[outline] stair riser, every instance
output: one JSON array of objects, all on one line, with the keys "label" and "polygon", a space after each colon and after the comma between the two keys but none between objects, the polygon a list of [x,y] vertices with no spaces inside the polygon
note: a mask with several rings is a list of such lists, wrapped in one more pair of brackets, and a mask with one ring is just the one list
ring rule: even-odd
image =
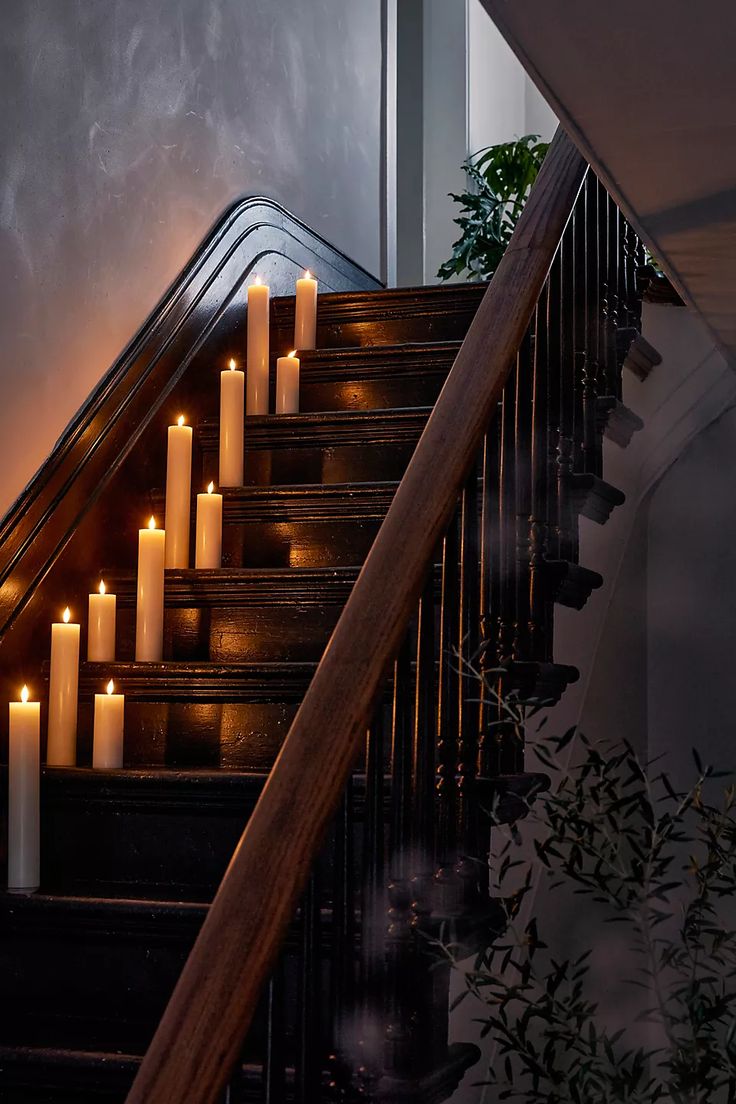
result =
[{"label": "stair riser", "polygon": [[[256,779],[235,787],[227,794],[206,782],[183,795],[170,786],[150,787],[133,785],[132,790],[108,781],[111,772],[106,772],[95,796],[94,778],[86,777],[79,785],[54,778],[54,771],[45,771],[42,826],[42,892],[49,893],[210,902],[253,809],[263,783]],[[352,851],[356,884],[360,879],[365,805],[359,793],[354,801]],[[322,861],[326,871],[330,852],[328,848]],[[331,876],[323,876],[324,887],[331,885]]]},{"label": "stair riser", "polygon": [[[398,442],[317,448],[264,449],[245,451],[244,485],[251,486],[278,484],[334,484],[371,481],[377,479],[398,481],[402,477],[416,446],[418,435],[413,440]],[[206,440],[202,447],[203,469],[202,485],[211,481],[217,484],[219,479],[219,459],[215,441]]]},{"label": "stair riser", "polygon": [[[4,999],[0,1014],[0,1037],[5,1045],[60,1047],[82,1050],[117,1050],[134,1055],[145,1052],[204,918],[204,909],[190,916],[180,909],[162,911],[152,904],[150,911],[136,909],[136,914],[119,916],[118,910],[102,909],[91,919],[86,909],[77,915],[60,916],[53,911],[42,917],[21,914],[9,923],[6,914],[0,924],[0,984]],[[284,957],[285,993],[285,1050],[287,1063],[293,1056],[296,1022],[297,952],[302,940],[297,929],[287,945]],[[256,1014],[243,1051],[246,1062],[263,1057],[266,1021],[263,1006]],[[323,983],[328,984],[332,934],[330,922],[324,923],[321,953]],[[318,1005],[324,1002],[329,989],[325,987]]]},{"label": "stair riser", "polygon": [[[230,768],[257,771],[270,769],[292,722],[303,692],[290,701],[237,701],[229,702],[206,700],[180,701],[137,701],[128,697],[125,708],[125,766],[149,766]],[[91,765],[92,748],[93,710],[91,701],[81,699],[79,711],[78,765]]]},{"label": "stair riser", "polygon": [[[208,660],[214,662],[265,661],[319,661],[341,611],[341,605],[311,606],[286,605],[261,608],[229,606],[181,609],[166,609],[164,655],[173,660]],[[118,657],[123,660],[133,660],[135,648],[135,611],[121,607],[118,616]]]},{"label": "stair riser", "polygon": [[[449,313],[407,315],[402,317],[375,317],[365,316],[352,321],[347,318],[331,320],[323,318],[320,322],[319,307],[316,340],[317,348],[367,347],[419,342],[463,341],[480,301],[480,296],[471,295],[466,308]],[[288,350],[293,339],[293,328],[288,324],[272,329],[272,348]]]},{"label": "stair riser", "polygon": [[244,800],[242,810],[223,808],[218,810],[157,807],[154,803],[139,804],[87,799],[82,803],[44,799],[42,822],[42,888],[44,892],[89,893],[98,895],[207,902],[211,901],[254,805]]},{"label": "stair riser", "polygon": [[223,531],[223,564],[232,567],[329,567],[352,566],[363,562],[374,540],[386,511],[375,516],[351,518],[347,516],[316,521],[286,518],[282,521],[244,521],[233,516],[228,524],[228,511]]}]

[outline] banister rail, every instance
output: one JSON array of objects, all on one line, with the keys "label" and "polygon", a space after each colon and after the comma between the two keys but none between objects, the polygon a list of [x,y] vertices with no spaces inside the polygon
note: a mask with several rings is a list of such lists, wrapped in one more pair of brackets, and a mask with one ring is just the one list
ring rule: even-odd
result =
[{"label": "banister rail", "polygon": [[587,165],[561,129],[556,135],[506,253],[477,312],[423,434],[226,873],[128,1097],[128,1104],[209,1104],[219,1099],[236,1061],[263,988],[327,828],[341,798],[389,663],[396,655],[422,589],[436,546],[446,529],[500,397],[582,183]]}]

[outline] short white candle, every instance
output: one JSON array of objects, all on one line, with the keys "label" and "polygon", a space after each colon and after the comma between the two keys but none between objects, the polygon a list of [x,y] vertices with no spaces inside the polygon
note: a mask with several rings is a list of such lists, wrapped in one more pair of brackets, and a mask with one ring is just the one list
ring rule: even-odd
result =
[{"label": "short white candle", "polygon": [[294,343],[297,350],[307,350],[315,348],[316,340],[316,327],[318,282],[307,269],[302,278],[296,280],[295,316]]},{"label": "short white candle", "polygon": [[99,585],[99,593],[93,593],[89,595],[87,660],[91,662],[111,662],[115,660],[116,640],[116,595],[106,593],[105,582],[101,581]]},{"label": "short white candle", "polygon": [[168,428],[167,468],[165,514],[165,530],[166,568],[189,568],[189,546],[191,506],[192,427],[183,424],[185,420],[182,414],[175,425]]},{"label": "short white candle", "polygon": [[277,358],[276,409],[276,414],[299,413],[299,393],[300,361],[293,350],[288,356]]},{"label": "short white candle", "polygon": [[254,283],[247,288],[247,347],[246,414],[251,415],[267,415],[269,408],[269,288],[257,275]]},{"label": "short white candle", "polygon": [[214,493],[214,484],[210,483],[206,493],[197,495],[196,536],[195,567],[199,569],[216,569],[221,567],[223,495]]},{"label": "short white candle", "polygon": [[117,769],[123,767],[124,705],[124,695],[114,693],[114,684],[111,679],[104,694],[95,694],[94,705],[93,768],[102,769]]},{"label": "short white candle", "polygon": [[236,368],[236,360],[230,359],[228,370],[221,372],[220,413],[219,467],[219,485],[229,487],[239,487],[243,485],[244,429],[244,373]]},{"label": "short white candle", "polygon": [[155,520],[152,516],[146,529],[139,530],[136,633],[136,661],[161,662],[163,647],[165,541],[165,531],[155,528]]},{"label": "short white candle", "polygon": [[47,764],[51,766],[73,766],[76,762],[76,747],[80,633],[80,624],[70,623],[71,612],[68,607],[64,611],[62,622],[52,624],[49,696]]},{"label": "short white candle", "polygon": [[28,702],[29,691],[24,685],[21,695],[21,701],[9,703],[8,805],[8,888],[11,893],[33,892],[40,885],[40,702]]}]

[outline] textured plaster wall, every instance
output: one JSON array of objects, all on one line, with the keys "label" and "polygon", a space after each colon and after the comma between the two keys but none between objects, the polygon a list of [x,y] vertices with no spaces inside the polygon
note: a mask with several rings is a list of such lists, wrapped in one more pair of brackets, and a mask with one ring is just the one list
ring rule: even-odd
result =
[{"label": "textured plaster wall", "polygon": [[225,208],[243,194],[264,194],[279,201],[373,273],[379,266],[380,94],[380,0],[77,0],[4,0],[0,14],[0,266],[0,513],[8,507],[46,456],[63,429]]}]

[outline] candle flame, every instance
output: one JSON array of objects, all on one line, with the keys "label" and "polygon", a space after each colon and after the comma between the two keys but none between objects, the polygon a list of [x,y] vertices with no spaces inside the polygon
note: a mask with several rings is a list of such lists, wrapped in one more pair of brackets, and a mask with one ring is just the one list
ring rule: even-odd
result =
[{"label": "candle flame", "polygon": [[295,358],[296,356],[297,350],[295,349],[288,354],[289,358]]},{"label": "candle flame", "polygon": [[232,372],[236,370],[236,362],[234,358],[230,358],[229,363],[229,368]]},{"label": "candle flame", "polygon": [[71,612],[69,607],[66,607],[63,613],[63,620],[64,624],[69,623],[71,616]]},{"label": "candle flame", "polygon": [[210,481],[207,488],[207,492],[208,494],[212,494],[214,490],[214,483]]},{"label": "candle flame", "polygon": [[256,275],[254,280],[254,284],[258,286],[260,286],[262,283],[261,277],[258,275]]},{"label": "candle flame", "polygon": [[304,274],[304,278],[309,279],[313,279],[313,277],[310,270],[306,269]]},{"label": "candle flame", "polygon": [[21,691],[20,697],[22,702],[27,703],[29,699],[29,691],[27,685],[24,685]]},{"label": "candle flame", "polygon": [[151,516],[148,523],[148,528],[153,531],[156,527],[155,517]]},{"label": "candle flame", "polygon": [[178,417],[177,421],[177,425],[180,427],[184,425],[185,423],[185,417],[183,414]]},{"label": "candle flame", "polygon": [[114,683],[111,678],[106,687],[106,691],[108,695],[112,695],[114,691]]},{"label": "candle flame", "polygon": [[101,595],[105,595],[106,591],[104,580],[101,580],[99,586],[99,594]]}]

